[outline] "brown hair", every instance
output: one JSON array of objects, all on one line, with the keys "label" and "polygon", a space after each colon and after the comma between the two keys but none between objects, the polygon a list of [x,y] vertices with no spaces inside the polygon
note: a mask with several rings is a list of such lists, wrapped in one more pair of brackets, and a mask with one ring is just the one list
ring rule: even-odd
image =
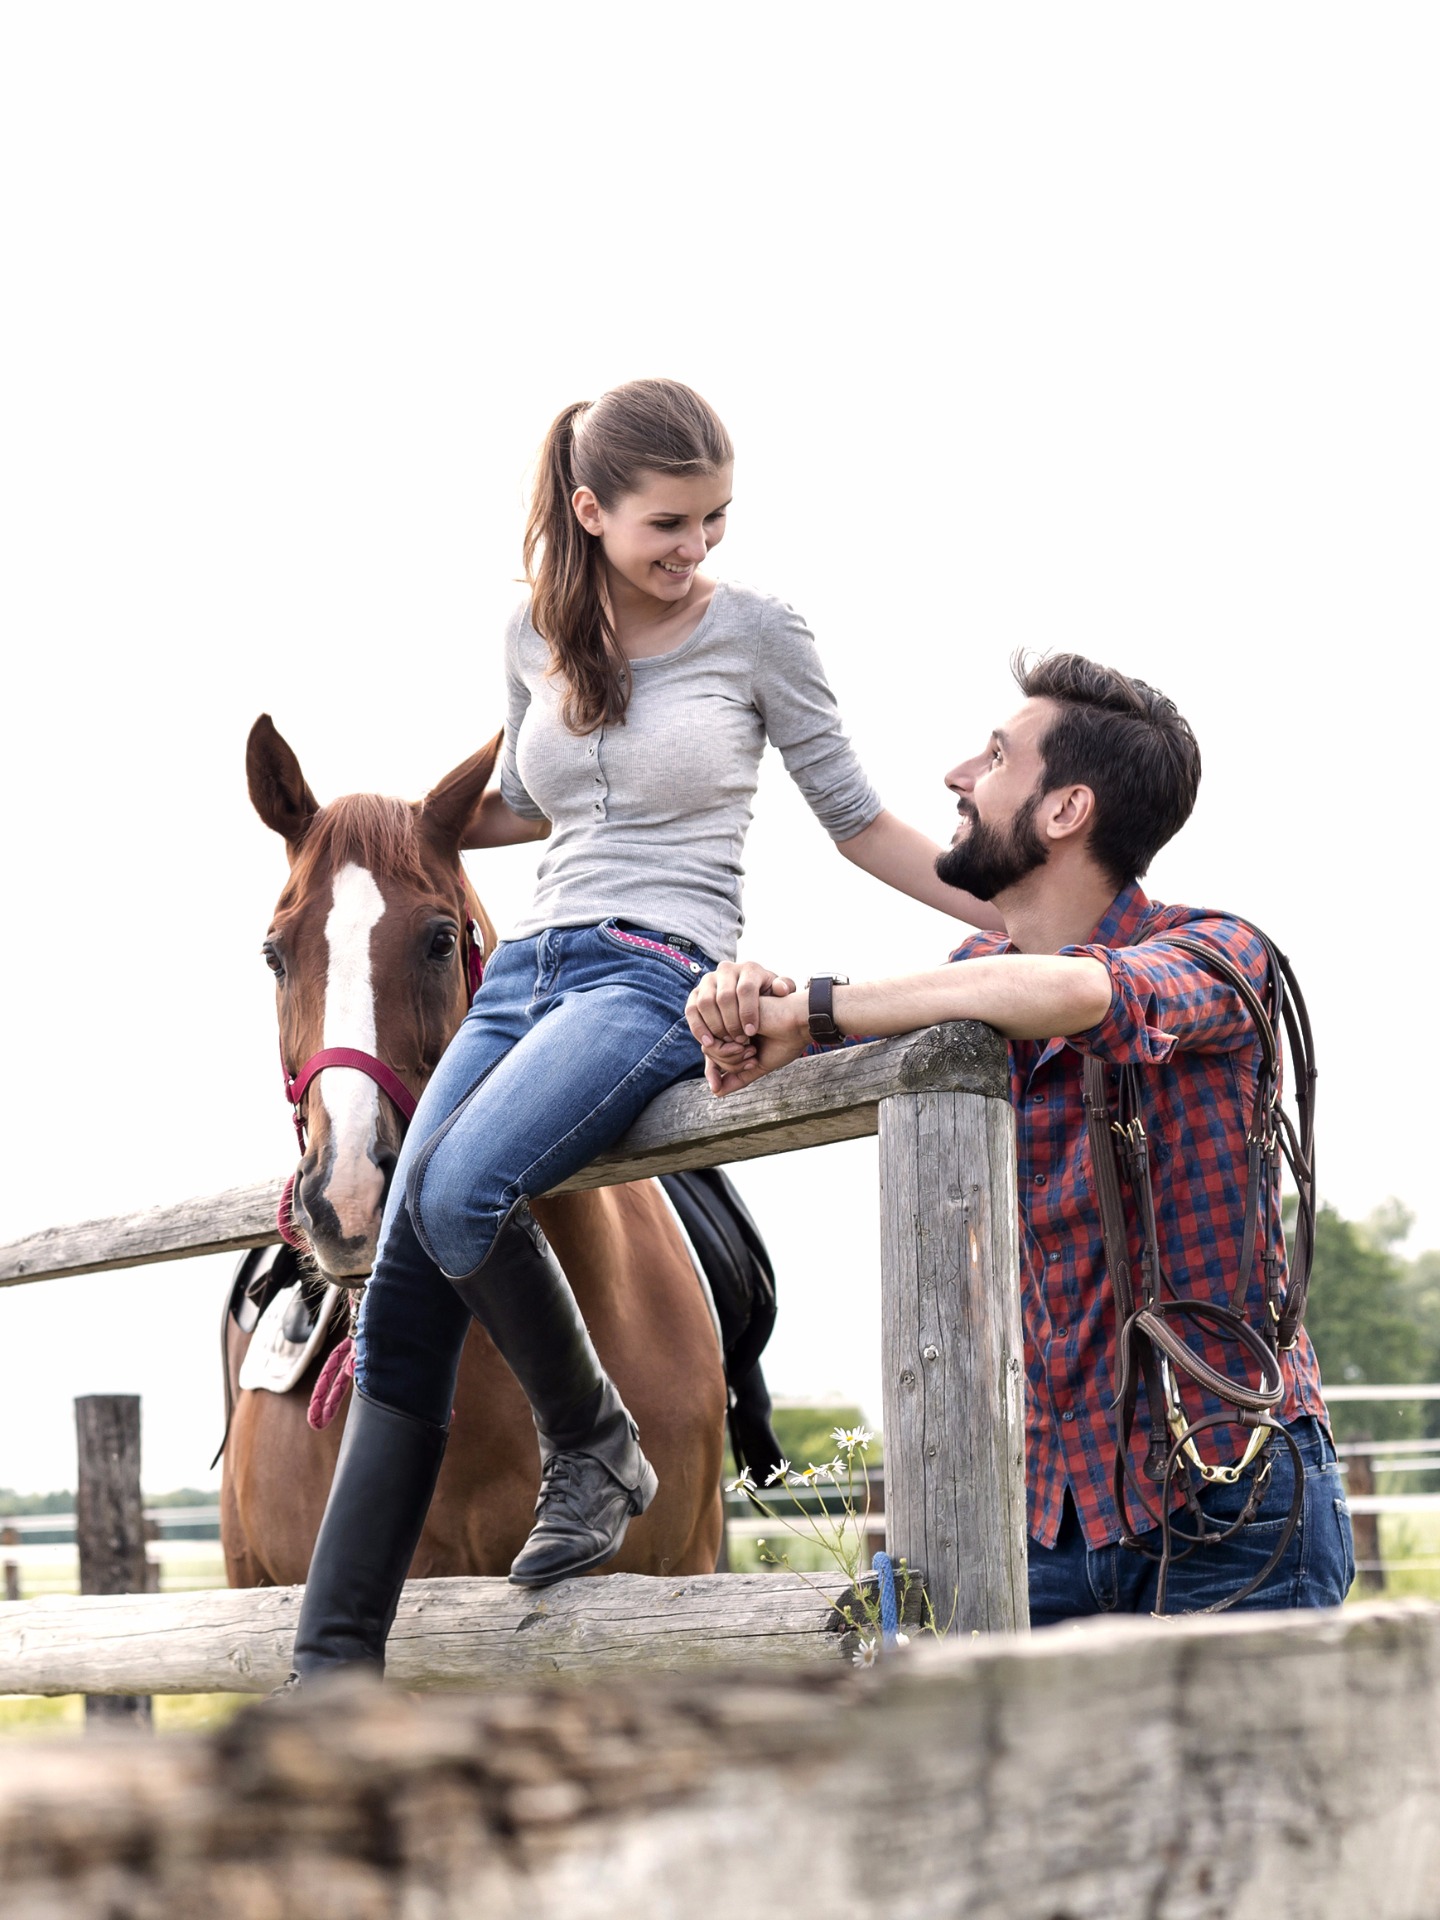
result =
[{"label": "brown hair", "polygon": [[1144,875],[1155,853],[1179,830],[1193,810],[1201,774],[1200,750],[1192,731],[1171,700],[1144,682],[1069,652],[1029,661],[1022,651],[1012,662],[1014,677],[1026,697],[1051,699],[1061,710],[1040,743],[1043,763],[1040,792],[1078,782],[1090,787],[1096,796],[1095,822],[1088,847],[1095,862],[1121,887]]},{"label": "brown hair", "polygon": [[601,541],[582,527],[571,504],[575,489],[587,486],[605,511],[639,486],[643,473],[692,475],[716,472],[734,459],[730,439],[712,408],[690,388],[671,380],[646,378],[613,388],[594,403],[574,403],[559,414],[548,431],[541,455],[524,542],[525,576],[532,589],[531,621],[550,649],[550,673],[566,683],[561,717],[569,730],[582,735],[602,725],[623,723],[632,685],[628,664],[613,646],[614,631],[601,589]]}]

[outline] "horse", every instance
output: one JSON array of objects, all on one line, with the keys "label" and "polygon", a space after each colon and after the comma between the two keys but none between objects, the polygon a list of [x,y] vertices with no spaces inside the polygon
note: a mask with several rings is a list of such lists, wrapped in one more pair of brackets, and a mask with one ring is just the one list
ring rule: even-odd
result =
[{"label": "horse", "polygon": [[[460,862],[463,832],[493,773],[502,735],[451,771],[417,804],[362,793],[319,804],[293,751],[264,714],[250,732],[246,757],[250,798],[262,821],[284,839],[290,870],[262,949],[274,978],[282,1061],[303,1151],[288,1197],[290,1228],[319,1279],[359,1289],[372,1267],[383,1205],[408,1115],[471,1001],[467,948],[487,957],[497,938]],[[714,1571],[723,1536],[721,1481],[727,1395],[715,1324],[675,1217],[654,1180],[535,1198],[533,1211],[569,1278],[601,1359],[635,1417],[661,1489],[606,1570],[675,1575]],[[338,1452],[344,1419],[314,1431],[306,1414],[325,1354],[323,1341],[290,1393],[241,1387],[240,1371],[252,1337],[228,1311],[223,1332],[230,1419],[222,1456],[221,1537],[232,1587],[304,1582]],[[410,1576],[504,1575],[532,1527],[540,1458],[528,1401],[478,1322],[463,1346],[449,1446]],[[301,1065],[339,1048],[346,1056],[309,1077]]]}]

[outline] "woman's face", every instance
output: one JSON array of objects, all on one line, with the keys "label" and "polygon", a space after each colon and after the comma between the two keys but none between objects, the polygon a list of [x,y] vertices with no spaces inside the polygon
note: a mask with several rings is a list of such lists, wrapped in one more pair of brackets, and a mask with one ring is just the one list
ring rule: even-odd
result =
[{"label": "woman's face", "polygon": [[621,584],[661,602],[683,602],[688,596],[698,567],[724,534],[734,471],[729,465],[712,474],[683,476],[644,474],[637,489],[621,497],[610,511],[602,508],[589,488],[578,488],[573,497],[575,514],[587,531],[600,538],[613,589]]}]

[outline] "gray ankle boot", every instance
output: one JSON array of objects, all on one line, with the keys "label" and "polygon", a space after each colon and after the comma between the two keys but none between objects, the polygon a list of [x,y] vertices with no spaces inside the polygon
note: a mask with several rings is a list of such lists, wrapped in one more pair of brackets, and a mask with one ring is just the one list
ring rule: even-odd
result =
[{"label": "gray ankle boot", "polygon": [[602,1566],[620,1550],[631,1518],[645,1512],[659,1488],[656,1475],[640,1448],[636,1426],[599,1361],[568,1282],[523,1198],[508,1214],[485,1260],[470,1274],[451,1282],[517,1377],[530,1402],[540,1444],[542,1471],[535,1526],[508,1575],[513,1584],[534,1588]]}]

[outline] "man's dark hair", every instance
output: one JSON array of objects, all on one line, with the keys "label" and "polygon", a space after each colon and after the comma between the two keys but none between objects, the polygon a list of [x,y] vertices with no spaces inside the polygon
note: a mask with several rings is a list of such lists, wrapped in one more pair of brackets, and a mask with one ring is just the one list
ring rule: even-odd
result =
[{"label": "man's dark hair", "polygon": [[1041,741],[1043,765],[1041,792],[1078,782],[1093,789],[1097,808],[1088,848],[1097,863],[1120,887],[1145,874],[1154,854],[1178,832],[1193,810],[1201,773],[1200,751],[1192,731],[1171,700],[1149,685],[1070,652],[1031,659],[1019,652],[1011,662],[1015,679],[1026,697],[1055,701],[1061,710]]}]

